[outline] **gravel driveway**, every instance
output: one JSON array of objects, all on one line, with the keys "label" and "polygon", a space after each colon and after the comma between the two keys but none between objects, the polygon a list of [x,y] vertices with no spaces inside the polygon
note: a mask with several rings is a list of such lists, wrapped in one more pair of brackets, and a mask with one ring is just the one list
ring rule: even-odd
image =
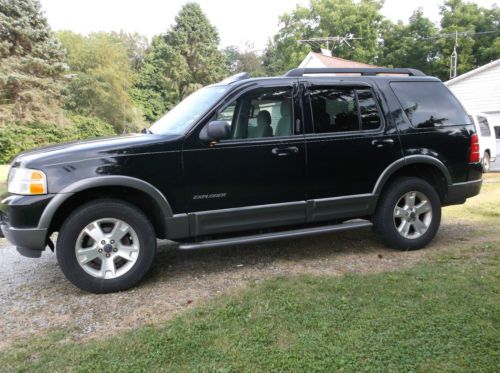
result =
[{"label": "gravel driveway", "polygon": [[420,260],[425,253],[436,250],[443,246],[465,240],[470,227],[455,223],[444,223],[434,243],[426,250],[415,252],[398,252],[386,248],[376,240],[370,229],[254,245],[244,245],[231,248],[184,252],[176,250],[173,244],[161,242],[155,267],[147,279],[138,286],[126,292],[104,295],[87,294],[73,286],[63,277],[53,253],[45,251],[40,259],[22,258],[4,239],[0,242],[0,350],[16,340],[45,333],[55,330],[69,330],[71,337],[77,340],[104,336],[141,325],[162,322],[185,309],[231,289],[272,276],[305,273],[332,275],[340,275],[349,272],[375,272],[408,267]]}]

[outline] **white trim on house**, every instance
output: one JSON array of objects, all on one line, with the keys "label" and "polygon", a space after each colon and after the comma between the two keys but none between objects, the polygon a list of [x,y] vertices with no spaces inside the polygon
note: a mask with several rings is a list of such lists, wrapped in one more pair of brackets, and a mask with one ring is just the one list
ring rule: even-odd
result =
[{"label": "white trim on house", "polygon": [[475,69],[461,75],[446,82],[445,81],[445,85],[449,86],[468,78],[473,76],[484,71],[494,67],[498,65],[500,65],[500,59],[491,62],[485,65],[479,67]]}]

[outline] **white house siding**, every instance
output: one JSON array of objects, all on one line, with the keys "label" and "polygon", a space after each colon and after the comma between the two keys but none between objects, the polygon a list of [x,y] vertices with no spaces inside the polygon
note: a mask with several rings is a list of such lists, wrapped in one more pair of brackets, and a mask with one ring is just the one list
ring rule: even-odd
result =
[{"label": "white house siding", "polygon": [[[461,102],[469,113],[488,113],[494,126],[500,127],[500,59],[451,80],[445,83],[448,87]],[[497,161],[492,166],[493,169],[500,171],[500,139],[497,138]]]}]

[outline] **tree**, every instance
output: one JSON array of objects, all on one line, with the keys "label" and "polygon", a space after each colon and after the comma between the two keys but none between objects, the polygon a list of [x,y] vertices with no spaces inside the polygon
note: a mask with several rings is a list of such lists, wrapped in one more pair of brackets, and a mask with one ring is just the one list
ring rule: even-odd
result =
[{"label": "tree", "polygon": [[292,13],[286,13],[280,17],[280,29],[268,46],[264,59],[267,70],[272,73],[277,74],[282,73],[289,69],[296,67],[311,49],[306,45],[300,44],[298,40],[316,37],[343,36],[351,36],[361,38],[348,43],[338,44],[333,51],[333,55],[366,63],[374,63],[378,55],[380,34],[384,19],[380,12],[383,2],[376,0],[363,0],[359,1],[347,0],[312,0],[309,8],[298,6]]},{"label": "tree", "polygon": [[234,74],[242,72],[247,72],[250,76],[254,77],[261,76],[265,75],[262,58],[253,50],[251,45],[247,45],[247,49],[242,52],[236,46],[232,46],[226,47],[223,51],[226,58],[227,69],[230,74]]},{"label": "tree", "polygon": [[477,4],[465,2],[461,0],[447,0],[441,8],[441,34],[448,36],[439,39],[438,44],[441,55],[438,61],[439,76],[443,79],[448,79],[449,75],[449,68],[450,56],[453,51],[455,44],[455,38],[453,33],[458,32],[458,74],[462,74],[472,69],[487,63],[500,57],[500,9],[495,6],[489,9],[478,6]]},{"label": "tree", "polygon": [[67,97],[66,108],[77,114],[97,117],[111,124],[117,132],[125,132],[138,129],[142,123],[140,110],[135,106],[130,94],[135,78],[127,52],[126,46],[117,39],[116,35],[108,33],[93,33],[86,37],[69,31],[63,31],[57,34],[67,52],[67,62],[70,68],[71,79],[65,90]]},{"label": "tree", "polygon": [[377,61],[379,65],[397,67],[411,67],[419,69],[430,75],[435,74],[435,68],[434,64],[438,55],[438,50],[436,44],[436,38],[438,30],[434,23],[423,15],[423,11],[420,7],[411,16],[407,25],[401,22],[395,24],[389,21],[387,21],[382,34],[383,43],[380,55]]},{"label": "tree", "polygon": [[202,86],[216,82],[223,78],[227,73],[224,55],[218,49],[219,37],[215,27],[211,25],[209,21],[198,4],[194,3],[186,3],[175,18],[175,25],[165,34],[154,37],[134,90],[134,97],[144,110],[145,117],[149,121],[153,121],[163,114],[183,98]]},{"label": "tree", "polygon": [[0,123],[11,122],[30,122],[37,121],[41,122],[64,123],[61,108],[61,88],[64,71],[65,73],[64,53],[50,28],[37,0],[0,0]]},{"label": "tree", "polygon": [[111,32],[111,35],[115,38],[117,43],[121,43],[126,49],[127,53],[130,63],[131,67],[134,71],[138,71],[143,65],[145,61],[145,58],[149,45],[148,39],[145,36],[138,33],[129,33],[122,31],[118,32]]}]

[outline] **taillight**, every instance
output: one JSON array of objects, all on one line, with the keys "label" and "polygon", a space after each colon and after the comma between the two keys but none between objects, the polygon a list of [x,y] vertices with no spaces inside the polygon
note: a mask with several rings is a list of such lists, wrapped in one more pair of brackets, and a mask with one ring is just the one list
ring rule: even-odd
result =
[{"label": "taillight", "polygon": [[469,159],[469,163],[478,163],[480,160],[479,143],[477,134],[472,134],[470,140],[470,148]]}]

